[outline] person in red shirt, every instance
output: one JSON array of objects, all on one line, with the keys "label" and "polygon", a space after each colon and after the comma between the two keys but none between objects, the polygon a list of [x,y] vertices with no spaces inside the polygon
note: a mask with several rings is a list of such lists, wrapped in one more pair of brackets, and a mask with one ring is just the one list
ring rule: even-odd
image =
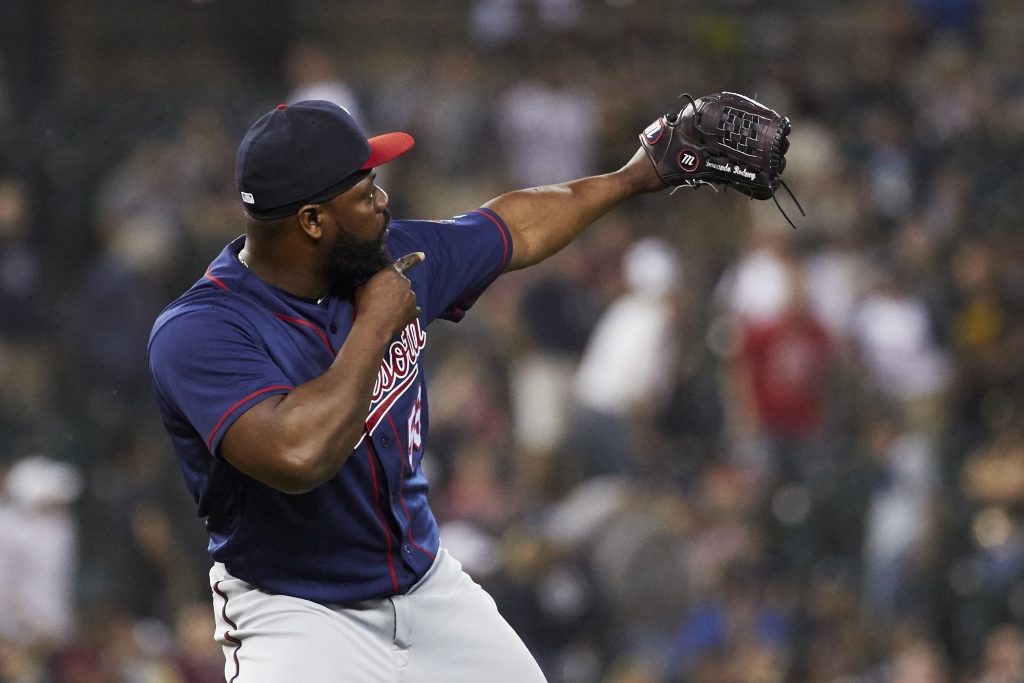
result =
[{"label": "person in red shirt", "polygon": [[788,304],[778,315],[767,318],[741,321],[742,336],[734,371],[744,431],[756,441],[767,448],[768,466],[773,468],[778,482],[806,482],[808,466],[813,468],[812,453],[826,422],[829,373],[835,355],[834,342],[830,333],[807,304],[798,264],[790,263],[791,284]]}]

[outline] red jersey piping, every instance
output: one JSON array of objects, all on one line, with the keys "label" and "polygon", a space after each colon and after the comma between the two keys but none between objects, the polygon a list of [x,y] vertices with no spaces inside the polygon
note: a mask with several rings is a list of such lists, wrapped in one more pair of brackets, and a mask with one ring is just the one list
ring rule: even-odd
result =
[{"label": "red jersey piping", "polygon": [[279,313],[273,313],[274,316],[284,321],[309,328],[320,337],[332,355],[336,355],[334,350],[326,334],[318,327],[306,320]]},{"label": "red jersey piping", "polygon": [[222,416],[211,431],[207,439],[207,447],[211,449],[213,439],[217,432],[225,421],[237,408],[251,399],[259,395],[270,391],[279,390],[291,390],[295,387],[286,385],[274,385],[276,386],[267,387],[252,393],[241,399],[229,408]]},{"label": "red jersey piping", "polygon": [[393,551],[391,537],[391,533],[387,525],[380,505],[379,488],[375,465],[373,461],[374,457],[370,443],[370,439],[366,439],[367,451],[367,458],[370,465],[372,479],[373,481],[376,515],[384,533],[387,544],[387,557],[393,588],[397,594],[399,590],[399,584],[395,569],[392,555]]},{"label": "red jersey piping", "polygon": [[[401,454],[401,468],[399,494],[399,500],[403,509],[408,522],[407,532],[409,541],[413,547],[429,556],[432,560],[435,559],[435,555],[418,544],[413,540],[411,525],[412,527],[411,516],[405,502],[402,493],[402,487],[404,484],[404,472],[406,459],[409,457],[409,451],[407,446],[405,452]],[[397,445],[401,446],[401,441],[396,427],[390,413],[388,413],[387,418],[392,430]]]}]

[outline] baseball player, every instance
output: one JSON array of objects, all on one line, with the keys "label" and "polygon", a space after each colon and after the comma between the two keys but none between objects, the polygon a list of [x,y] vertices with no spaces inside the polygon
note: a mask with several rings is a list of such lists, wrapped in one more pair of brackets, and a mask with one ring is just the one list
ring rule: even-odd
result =
[{"label": "baseball player", "polygon": [[468,213],[444,221],[390,220],[387,195],[377,183],[374,169],[408,152],[414,140],[402,132],[367,138],[346,110],[322,100],[279,106],[256,121],[241,141],[236,158],[236,181],[248,219],[245,234],[227,245],[198,281],[157,318],[149,342],[149,362],[160,409],[185,481],[206,521],[213,564],[210,574],[217,638],[224,650],[226,681],[244,683],[347,681],[463,682],[488,680],[521,683],[545,680],[536,662],[483,591],[444,549],[427,498],[428,483],[420,463],[429,429],[427,390],[421,367],[429,323],[439,318],[458,321],[497,275],[537,263],[558,251],[595,220],[628,197],[666,187],[646,144],[618,171],[562,184],[507,193]]}]

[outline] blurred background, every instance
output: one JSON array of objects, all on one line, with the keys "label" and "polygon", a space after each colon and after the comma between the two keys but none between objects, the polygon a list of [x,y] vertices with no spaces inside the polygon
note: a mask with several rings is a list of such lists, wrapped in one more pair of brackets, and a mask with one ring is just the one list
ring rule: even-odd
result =
[{"label": "blurred background", "polygon": [[692,95],[727,89],[755,95],[794,120],[786,179],[809,213],[793,231],[773,205],[706,188],[640,198],[612,213],[557,258],[500,279],[461,324],[433,324],[426,359],[433,409],[427,459],[442,540],[491,593],[554,683],[1003,683],[1024,681],[1024,4],[1017,0],[448,0],[434,3],[307,0],[1,0],[0,31],[0,678],[3,683],[204,683],[222,680],[223,657],[213,643],[204,534],[159,423],[146,370],[145,342],[156,313],[200,276],[223,245],[245,229],[233,182],[234,149],[250,122],[279,102],[321,97],[346,106],[370,134],[406,129],[419,141],[413,153],[380,173],[396,217],[441,218],[470,210],[503,191],[617,169],[635,152],[639,130]]}]

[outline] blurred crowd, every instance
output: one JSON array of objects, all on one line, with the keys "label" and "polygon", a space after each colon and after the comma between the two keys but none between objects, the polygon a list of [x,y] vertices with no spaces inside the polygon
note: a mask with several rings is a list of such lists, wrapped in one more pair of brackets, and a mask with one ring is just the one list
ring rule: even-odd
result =
[{"label": "blurred crowd", "polygon": [[[426,459],[443,542],[492,595],[554,683],[1015,683],[1024,681],[1024,56],[1024,7],[1014,0],[875,0],[761,3],[731,0],[715,10],[682,0],[467,0],[399,10],[447,31],[445,40],[383,43],[379,53],[354,55],[339,48],[345,36],[371,28],[343,22],[290,38],[274,82],[163,110],[147,125],[109,126],[87,142],[75,138],[75,112],[56,108],[41,125],[4,79],[19,55],[0,52],[0,128],[0,162],[0,683],[207,683],[223,679],[223,658],[212,638],[205,533],[183,486],[153,404],[144,351],[151,322],[245,224],[232,182],[235,145],[251,120],[280,101],[327,98],[348,108],[369,133],[407,129],[418,141],[412,155],[380,171],[395,217],[442,218],[471,209],[503,191],[615,170],[637,149],[636,134],[660,113],[681,106],[675,95],[730,89],[754,95],[794,120],[786,179],[808,216],[782,195],[779,201],[800,228],[791,229],[774,205],[704,188],[639,198],[609,215],[559,255],[532,269],[500,278],[462,323],[432,325],[426,358],[432,409]],[[84,149],[103,149],[102,164],[83,165]]]}]

